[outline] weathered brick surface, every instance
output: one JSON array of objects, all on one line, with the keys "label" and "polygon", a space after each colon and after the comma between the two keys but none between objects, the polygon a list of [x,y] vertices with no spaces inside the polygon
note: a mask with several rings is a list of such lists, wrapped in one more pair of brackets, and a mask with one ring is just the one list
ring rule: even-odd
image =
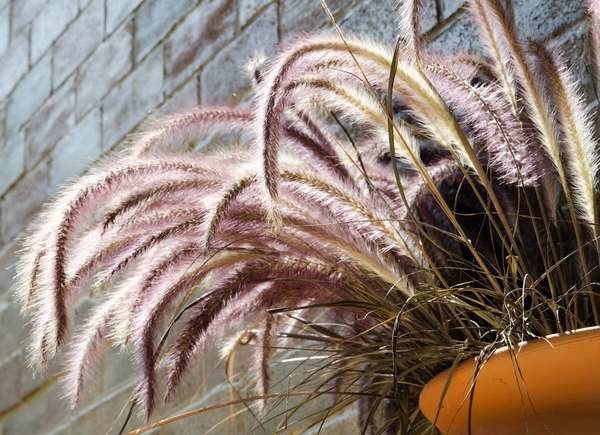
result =
[{"label": "weathered brick surface", "polygon": [[[23,363],[21,352],[13,352],[11,355],[8,351],[2,354],[6,357],[0,361],[0,371],[2,374],[3,379],[0,394],[0,412],[10,408],[19,397],[21,392],[22,369]],[[3,332],[0,332],[0,342],[2,339]],[[0,310],[0,316],[2,316],[2,312]]]},{"label": "weathered brick surface", "polygon": [[7,129],[9,133],[17,131],[51,93],[51,58],[48,54],[41,59],[17,85],[8,102],[6,120]]},{"label": "weathered brick surface", "polygon": [[[282,33],[283,40],[288,41],[305,32],[314,32],[324,27],[329,21],[318,2],[311,0],[286,0],[281,3],[280,10],[280,26]],[[349,9],[360,2],[356,0],[332,0],[327,3],[335,18],[339,20],[343,19]]]},{"label": "weathered brick surface", "polygon": [[81,65],[77,79],[77,113],[78,119],[93,108],[98,106],[101,100],[110,90],[132,67],[132,24],[128,23],[122,26],[100,45],[94,53]]},{"label": "weathered brick surface", "polygon": [[53,79],[55,87],[60,85],[68,75],[72,73],[77,66],[95,49],[102,39],[103,35],[104,13],[104,0],[93,0],[80,15],[67,29],[54,46],[53,51]]},{"label": "weathered brick surface", "polygon": [[61,420],[68,420],[71,412],[68,408],[67,401],[56,399],[62,395],[61,386],[55,382],[34,396],[27,399],[27,401],[11,413],[2,426],[2,435],[9,435],[34,434],[50,433],[54,427],[58,425]]},{"label": "weathered brick surface", "polygon": [[[81,409],[77,413],[73,413],[66,422],[53,428],[49,433],[53,435],[71,435],[105,433],[117,433],[123,420],[123,415],[119,415],[123,407],[127,402],[130,394],[131,386],[125,386],[112,391],[100,400]],[[133,421],[141,422],[141,419],[134,417]]]},{"label": "weathered brick surface", "polygon": [[146,0],[140,7],[135,16],[136,24],[135,55],[136,61],[142,59],[150,50],[176,23],[194,4],[195,0],[182,0],[175,2],[167,2],[159,0]]},{"label": "weathered brick surface", "polygon": [[441,7],[442,19],[445,19],[449,17],[453,14],[457,12],[459,8],[465,4],[465,0],[443,0],[440,5]]},{"label": "weathered brick surface", "polygon": [[5,98],[27,71],[29,63],[29,30],[24,30],[13,36],[12,40],[8,48],[0,57],[0,87],[0,99]]},{"label": "weathered brick surface", "polygon": [[143,1],[141,0],[131,0],[127,1],[117,0],[106,0],[106,33],[112,33],[126,18],[131,18],[129,14]]},{"label": "weathered brick surface", "polygon": [[167,115],[171,113],[177,112],[193,108],[199,104],[199,99],[198,78],[194,76],[178,88],[164,103],[159,109],[160,113]]},{"label": "weathered brick surface", "polygon": [[103,117],[104,147],[111,147],[145,117],[152,108],[157,106],[162,100],[163,74],[163,50],[157,49],[149,55],[141,65],[121,83],[114,87],[105,99],[103,105],[104,112]]},{"label": "weathered brick surface", "polygon": [[4,52],[8,47],[9,40],[10,34],[10,9],[9,5],[5,5],[0,11],[0,54],[4,53]]},{"label": "weathered brick surface", "polygon": [[188,15],[183,22],[179,25],[165,42],[165,66],[169,88],[176,86],[182,77],[187,77],[194,70],[216,54],[217,50],[233,37],[235,30],[235,0],[205,0]]},{"label": "weathered brick surface", "polygon": [[246,25],[259,11],[267,5],[273,2],[273,0],[239,0],[239,22],[242,27]]},{"label": "weathered brick surface", "polygon": [[48,196],[49,189],[48,182],[48,162],[42,162],[24,177],[18,181],[8,193],[7,192],[0,204],[0,213],[2,217],[0,228],[0,235],[2,240],[6,242],[17,236]]},{"label": "weathered brick surface", "polygon": [[96,160],[102,155],[101,130],[101,116],[100,109],[97,108],[84,117],[56,146],[52,153],[50,163],[50,176],[49,180],[50,186],[55,187],[63,183],[70,178],[79,175]]},{"label": "weathered brick surface", "polygon": [[7,137],[6,130],[5,126],[6,112],[4,105],[5,104],[0,104],[0,146],[4,146]]},{"label": "weathered brick surface", "polygon": [[449,23],[442,28],[430,45],[432,51],[440,53],[460,50],[468,52],[481,52],[483,49],[483,44],[478,30],[474,28],[472,17],[464,12],[457,16]]},{"label": "weathered brick surface", "polygon": [[94,393],[112,391],[130,383],[136,377],[136,368],[129,353],[124,352],[121,350],[112,349],[107,351],[106,359],[109,359],[115,363],[107,365],[100,375],[100,382],[92,392],[91,390],[89,395],[93,397]]},{"label": "weathered brick surface", "polygon": [[31,23],[33,19],[37,16],[47,3],[47,0],[22,0],[9,2],[11,3],[11,31],[13,35],[17,32],[22,30],[23,27]]},{"label": "weathered brick surface", "polygon": [[[13,283],[18,236],[40,205],[65,180],[84,171],[90,162],[123,143],[123,138],[152,114],[182,111],[201,103],[247,103],[249,81],[241,69],[256,52],[274,53],[276,44],[286,43],[304,33],[332,28],[317,0],[0,0],[0,434],[46,433],[61,434],[104,433],[122,422],[117,416],[133,388],[136,372],[126,355],[112,352],[107,356],[110,363],[99,370],[97,382],[86,394],[82,406],[72,412],[63,401],[59,383],[52,377],[61,367],[59,358],[46,376],[34,377],[25,364],[23,341],[27,333],[9,291]],[[584,80],[588,94],[592,92],[585,65],[583,0],[513,0],[521,36],[541,39],[548,47],[560,48],[575,74]],[[474,29],[461,0],[424,0],[423,26],[433,51],[482,50],[482,38]],[[342,30],[392,43],[397,34],[397,14],[394,0],[327,0]],[[230,399],[223,368],[215,352],[209,349],[209,357],[199,362],[181,400],[166,407],[158,417]],[[205,414],[160,429],[161,434],[202,433],[230,414],[228,408],[215,413]],[[324,433],[356,433],[353,409],[329,421]],[[245,433],[258,428],[254,420],[238,417],[222,423],[214,433]],[[252,367],[242,357],[253,350],[247,348],[239,354],[241,372],[252,372]],[[90,304],[87,296],[74,313],[84,318]],[[285,373],[285,366],[273,369],[274,379]],[[144,422],[136,417],[129,429]]]},{"label": "weathered brick surface", "polygon": [[20,348],[24,348],[24,342],[26,330],[25,326],[21,321],[21,315],[18,306],[10,295],[9,297],[4,297],[0,303],[0,347],[2,350],[2,355],[7,355],[19,350]]},{"label": "weathered brick surface", "polygon": [[18,134],[12,135],[4,147],[0,148],[0,161],[2,165],[2,171],[0,171],[0,196],[9,189],[14,182],[18,179],[23,172],[25,161],[25,136],[23,132]]},{"label": "weathered brick surface", "polygon": [[585,13],[585,1],[546,0],[540,4],[539,2],[530,0],[514,0],[515,20],[519,33],[522,38],[533,38],[540,40],[559,32],[572,23],[583,17]]},{"label": "weathered brick surface", "polygon": [[[399,20],[399,16],[394,3],[389,2],[381,4],[377,8],[373,8],[371,4],[367,3],[360,4],[356,7],[351,9],[346,18],[341,21],[341,28],[351,35],[359,35],[370,38],[375,41],[382,42],[389,45],[394,44],[398,36]],[[421,28],[422,32],[426,32],[432,28],[437,22],[437,8],[435,0],[422,1]]]},{"label": "weathered brick surface", "polygon": [[[16,270],[15,258],[17,249],[17,242],[11,242],[3,245],[0,249],[0,298],[5,298],[8,293],[12,288]],[[12,325],[11,328],[19,325]]]},{"label": "weathered brick surface", "polygon": [[55,90],[53,94],[31,118],[26,128],[27,136],[27,168],[32,167],[40,161],[52,148],[60,138],[64,136],[75,123],[75,81],[71,79],[65,82],[59,89]]},{"label": "weathered brick surface", "polygon": [[32,62],[34,62],[44,53],[66,28],[70,21],[74,19],[78,12],[78,7],[77,3],[71,0],[54,0],[56,1],[47,2],[44,8],[40,11],[32,22],[31,37],[31,54]]},{"label": "weathered brick surface", "polygon": [[236,40],[217,55],[204,70],[201,77],[201,98],[203,103],[233,102],[240,101],[249,87],[249,82],[244,71],[244,66],[248,59],[260,52],[267,54],[273,53],[278,40],[277,27],[277,7],[273,4],[259,16]]}]

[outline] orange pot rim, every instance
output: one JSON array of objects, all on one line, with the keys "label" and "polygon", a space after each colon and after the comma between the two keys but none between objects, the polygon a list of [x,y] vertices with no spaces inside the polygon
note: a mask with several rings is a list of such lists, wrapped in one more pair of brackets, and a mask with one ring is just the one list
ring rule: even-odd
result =
[{"label": "orange pot rim", "polygon": [[[547,336],[498,349],[481,365],[474,385],[473,383],[478,357],[462,361],[453,369],[448,369],[435,376],[423,387],[419,400],[419,406],[423,414],[445,434],[464,434],[469,423],[469,394],[474,391],[471,410],[471,427],[477,429],[474,433],[492,433],[489,428],[494,428],[494,433],[520,433],[519,425],[525,424],[528,428],[567,423],[554,422],[562,409],[579,416],[579,424],[593,424],[600,428],[600,416],[587,419],[588,409],[599,410],[600,406],[600,372],[594,363],[600,355],[600,325]],[[508,431],[496,430],[497,425],[505,425]],[[586,426],[581,426],[583,432]]]}]

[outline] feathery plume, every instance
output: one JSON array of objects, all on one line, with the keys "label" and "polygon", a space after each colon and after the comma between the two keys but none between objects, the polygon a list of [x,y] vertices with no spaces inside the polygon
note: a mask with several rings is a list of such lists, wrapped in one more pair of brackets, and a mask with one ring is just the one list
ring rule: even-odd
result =
[{"label": "feathery plume", "polygon": [[573,189],[573,200],[582,217],[590,226],[596,237],[596,225],[599,219],[596,215],[595,197],[596,183],[599,163],[598,150],[598,142],[594,139],[590,113],[586,109],[579,89],[574,79],[564,64],[557,55],[552,54],[539,44],[534,44],[534,48],[546,74],[552,96],[556,104],[556,108],[564,136],[564,143],[565,165],[569,181]]}]

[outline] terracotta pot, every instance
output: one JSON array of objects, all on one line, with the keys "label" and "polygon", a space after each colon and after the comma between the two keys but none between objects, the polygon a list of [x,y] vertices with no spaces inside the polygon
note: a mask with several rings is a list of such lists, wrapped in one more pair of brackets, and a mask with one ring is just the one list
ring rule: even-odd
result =
[{"label": "terracotta pot", "polygon": [[[497,350],[479,372],[474,389],[471,417],[472,435],[536,434],[575,435],[600,434],[600,327],[592,327],[519,344],[512,352],[505,348]],[[444,434],[451,435],[468,434],[469,394],[475,371],[475,359],[461,362],[453,371],[445,396],[439,405],[451,371],[442,372],[425,385],[420,396],[420,410]]]}]

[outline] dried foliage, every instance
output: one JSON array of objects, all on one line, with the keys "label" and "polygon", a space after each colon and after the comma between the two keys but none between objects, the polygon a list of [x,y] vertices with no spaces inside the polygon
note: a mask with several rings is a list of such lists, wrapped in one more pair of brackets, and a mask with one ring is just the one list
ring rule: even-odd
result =
[{"label": "dried foliage", "polygon": [[[193,361],[202,358],[207,343],[219,343],[226,331],[258,325],[258,391],[265,398],[269,393],[269,362],[278,347],[302,347],[309,356],[324,356],[295,389],[311,384],[315,389],[297,407],[333,392],[336,400],[319,415],[322,419],[358,401],[363,429],[406,433],[427,427],[416,407],[420,389],[434,374],[466,357],[489,355],[497,346],[598,323],[597,172],[599,168],[594,113],[561,55],[536,44],[524,45],[517,39],[510,16],[498,0],[468,1],[489,50],[486,58],[465,54],[435,55],[428,52],[418,32],[419,1],[404,1],[401,38],[394,52],[364,41],[337,37],[313,37],[292,43],[262,69],[253,70],[256,92],[250,109],[200,108],[159,121],[133,139],[130,151],[109,156],[65,188],[40,215],[27,236],[19,270],[19,297],[32,322],[31,363],[43,368],[63,345],[69,345],[65,386],[72,403],[79,403],[84,385],[93,376],[102,352],[111,344],[130,351],[141,376],[135,399],[149,415],[162,398],[172,398]],[[184,150],[207,135],[229,135],[238,130],[238,147],[209,152]],[[598,71],[600,6],[593,0],[590,5],[593,70]],[[70,319],[83,297],[98,300],[84,324],[73,328]]]}]

